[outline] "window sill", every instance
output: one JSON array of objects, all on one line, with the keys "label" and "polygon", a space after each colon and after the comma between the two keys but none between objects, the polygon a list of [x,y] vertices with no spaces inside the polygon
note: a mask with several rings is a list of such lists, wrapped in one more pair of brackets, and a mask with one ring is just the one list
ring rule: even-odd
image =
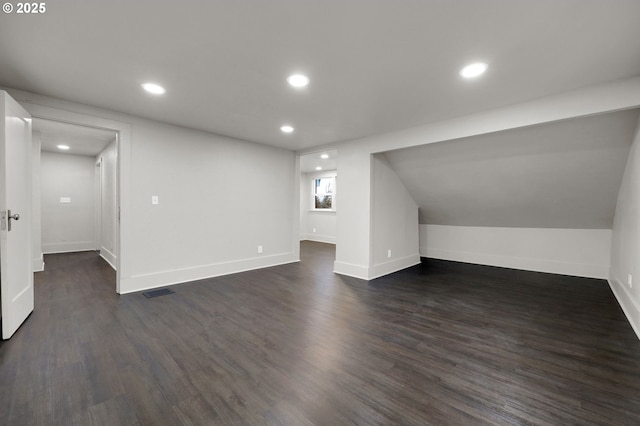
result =
[{"label": "window sill", "polygon": [[313,212],[330,213],[336,213],[336,210],[334,209],[310,209],[309,212]]}]

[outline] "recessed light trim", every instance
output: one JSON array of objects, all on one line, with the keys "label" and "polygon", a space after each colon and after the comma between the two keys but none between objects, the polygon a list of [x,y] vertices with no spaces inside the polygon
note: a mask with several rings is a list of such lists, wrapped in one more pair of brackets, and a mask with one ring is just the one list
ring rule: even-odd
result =
[{"label": "recessed light trim", "polygon": [[292,87],[297,88],[303,88],[307,86],[310,82],[310,81],[309,77],[303,74],[299,73],[295,73],[293,74],[292,74],[287,77],[287,81]]},{"label": "recessed light trim", "polygon": [[328,159],[329,157],[329,155],[325,153],[323,154],[321,154],[320,158],[323,159]]},{"label": "recessed light trim", "polygon": [[463,78],[468,79],[472,79],[484,74],[488,67],[487,63],[480,62],[476,62],[478,63],[473,63],[466,66],[461,69],[459,73]]},{"label": "recessed light trim", "polygon": [[318,171],[321,171],[322,169],[322,167],[321,166],[317,166],[315,169]]},{"label": "recessed light trim", "polygon": [[155,83],[148,82],[141,85],[143,89],[149,93],[156,95],[162,95],[166,93],[166,89],[163,87]]},{"label": "recessed light trim", "polygon": [[284,133],[291,133],[295,130],[294,127],[293,127],[289,125],[284,125],[280,127],[280,130]]},{"label": "recessed light trim", "polygon": [[57,145],[57,148],[61,150],[68,150],[71,148],[67,145]]}]

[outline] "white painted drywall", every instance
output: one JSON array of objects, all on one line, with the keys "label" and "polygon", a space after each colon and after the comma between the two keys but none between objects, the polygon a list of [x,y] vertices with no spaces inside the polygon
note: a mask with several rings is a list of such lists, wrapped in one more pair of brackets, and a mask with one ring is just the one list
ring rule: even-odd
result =
[{"label": "white painted drywall", "polygon": [[384,155],[379,154],[372,157],[371,211],[371,230],[372,242],[371,265],[369,273],[370,279],[394,272],[416,264],[420,263],[418,229],[418,207]]},{"label": "white painted drywall", "polygon": [[[196,279],[294,260],[292,226],[293,220],[294,156],[292,152],[145,120],[135,120],[133,124],[132,163],[132,221],[130,254],[134,260],[128,287],[137,289]],[[151,205],[152,196],[158,196],[158,205]],[[263,249],[262,254],[257,251],[259,244]]]},{"label": "white painted drywall", "polygon": [[534,228],[611,229],[614,215],[617,195],[639,114],[638,108],[576,119],[561,121],[394,151],[386,154],[392,166],[420,207],[420,223],[425,224],[464,226]]},{"label": "white painted drywall", "polygon": [[301,230],[300,235],[300,240],[307,240],[335,244],[336,240],[336,219],[339,200],[338,187],[336,178],[335,194],[334,197],[336,210],[325,211],[313,209],[313,183],[315,179],[326,177],[337,177],[337,171],[331,171],[312,173],[301,173],[300,197],[301,201],[300,206]]},{"label": "white painted drywall", "polygon": [[370,237],[372,230],[370,226],[370,155],[377,153],[512,129],[636,107],[640,105],[640,77],[594,86],[472,115],[429,124],[386,134],[378,135],[338,144],[338,168],[340,172],[340,185],[341,193],[340,214],[337,226],[337,247],[334,271],[366,279],[371,248]]},{"label": "white painted drywall", "polygon": [[44,261],[42,249],[41,211],[41,134],[38,132],[33,132],[32,137],[32,165],[33,169],[32,176],[32,237],[33,263],[33,270],[36,272],[44,270]]},{"label": "white painted drywall", "polygon": [[352,144],[346,144],[339,149],[338,166],[340,173],[340,198],[339,203],[340,215],[337,221],[336,250],[336,259],[334,263],[334,272],[363,279],[368,279],[370,266],[370,245],[371,237],[370,232],[371,194],[371,155],[364,152]]},{"label": "white painted drywall", "polygon": [[[94,178],[95,161],[93,157],[77,155],[41,152],[41,177],[42,223],[42,249],[44,253],[53,253],[95,250],[94,215],[95,201]],[[67,197],[71,199],[70,203],[60,203],[60,197]]]},{"label": "white painted drywall", "polygon": [[[299,239],[298,186],[288,194],[286,214],[269,223],[274,212],[267,206],[253,204],[255,215],[249,215],[243,209],[235,212],[247,219],[259,219],[231,241],[236,248],[229,252],[231,256],[219,255],[220,248],[200,250],[203,243],[191,244],[190,239],[208,238],[212,230],[197,210],[202,203],[192,201],[192,190],[172,202],[170,211],[158,215],[150,208],[149,197],[171,177],[180,182],[193,173],[180,161],[174,171],[171,155],[178,146],[183,146],[196,163],[212,157],[214,169],[219,161],[237,165],[242,158],[235,146],[251,146],[252,159],[247,164],[262,170],[262,177],[283,171],[286,176],[273,176],[265,184],[289,185],[300,178],[293,173],[293,153],[176,127],[84,105],[8,88],[9,93],[30,111],[71,121],[78,119],[98,121],[102,123],[114,122],[124,133],[120,159],[121,169],[121,245],[120,292],[124,293],[165,284],[297,260],[293,243]],[[481,113],[339,144],[338,168],[340,172],[340,214],[337,226],[336,272],[363,277],[368,276],[370,261],[370,216],[371,154],[419,145],[571,118],[640,106],[640,76],[594,86]],[[228,180],[231,191],[236,188],[242,194],[262,191],[263,185],[247,185],[244,178],[234,182],[232,175]],[[265,246],[282,252],[269,258],[249,253],[256,240],[267,240]],[[272,237],[252,234],[255,228],[266,225],[283,235]],[[176,236],[175,223],[181,223],[190,218],[185,231],[187,237]],[[228,211],[221,215],[210,215],[211,209],[206,208],[207,220],[232,217],[233,213]],[[167,190],[168,195],[181,194],[172,181]],[[210,172],[203,177],[222,178],[224,166],[221,173]],[[236,217],[230,220],[233,225],[250,222]],[[272,153],[256,162],[262,150]],[[211,244],[225,244],[226,239],[214,239]],[[210,147],[198,155],[201,144]],[[153,245],[162,238],[160,246]],[[161,176],[156,186],[154,179]],[[198,181],[193,186],[206,184]],[[201,226],[206,232],[197,232]]]},{"label": "white painted drywall", "polygon": [[[299,261],[299,205],[296,166],[296,158],[293,152],[131,116],[32,93],[8,89],[34,116],[120,130],[119,149],[120,230],[118,267],[119,281],[117,291],[123,293],[291,262]],[[159,204],[154,206],[150,202],[153,195],[159,196]],[[257,253],[257,245],[262,245],[264,253]]]},{"label": "white painted drywall", "polygon": [[425,257],[543,272],[598,278],[607,278],[609,265],[609,251],[611,240],[611,229],[565,229],[486,227],[435,225],[420,225],[420,255]]},{"label": "white painted drywall", "polygon": [[99,169],[100,177],[99,181],[100,189],[99,193],[100,199],[97,206],[100,210],[100,221],[98,229],[95,231],[99,232],[98,238],[100,255],[115,269],[117,261],[116,244],[116,192],[117,176],[116,171],[117,161],[117,151],[116,142],[114,139],[96,158],[100,165]]},{"label": "white painted drywall", "polygon": [[[619,191],[614,221],[611,250],[611,265],[609,277],[609,283],[620,304],[636,333],[640,338],[640,122],[639,122],[626,166],[622,183]],[[632,288],[628,283],[628,274],[632,274]]]}]

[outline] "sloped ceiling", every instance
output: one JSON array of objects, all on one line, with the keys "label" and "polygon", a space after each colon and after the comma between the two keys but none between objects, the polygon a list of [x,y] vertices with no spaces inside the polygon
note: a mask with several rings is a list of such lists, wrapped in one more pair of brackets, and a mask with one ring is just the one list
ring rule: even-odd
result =
[{"label": "sloped ceiling", "polygon": [[551,228],[611,229],[618,192],[637,123],[640,109],[625,111],[559,122],[409,148],[385,153],[388,160],[419,206],[421,224],[430,224],[468,226]]},{"label": "sloped ceiling", "polygon": [[[219,0],[201,1],[113,0],[95,1],[57,0],[46,3],[46,13],[25,15],[0,13],[0,86],[33,92],[233,137],[296,150],[378,134],[506,106],[599,83],[640,75],[640,0],[400,0]],[[477,60],[489,62],[489,71],[480,79],[466,82],[457,73],[462,66]],[[288,73],[305,71],[312,80],[307,90],[293,90],[285,83]],[[168,92],[162,98],[144,94],[139,85],[149,79],[165,86]],[[278,129],[285,123],[295,126],[295,132],[285,135]]]}]

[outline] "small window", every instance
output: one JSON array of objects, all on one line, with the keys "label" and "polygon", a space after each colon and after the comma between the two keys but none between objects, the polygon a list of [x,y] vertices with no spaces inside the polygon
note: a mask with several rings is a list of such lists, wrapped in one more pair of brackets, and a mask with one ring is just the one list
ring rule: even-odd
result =
[{"label": "small window", "polygon": [[314,209],[334,209],[335,207],[334,199],[335,193],[335,178],[331,177],[314,178],[313,192],[314,198]]}]

